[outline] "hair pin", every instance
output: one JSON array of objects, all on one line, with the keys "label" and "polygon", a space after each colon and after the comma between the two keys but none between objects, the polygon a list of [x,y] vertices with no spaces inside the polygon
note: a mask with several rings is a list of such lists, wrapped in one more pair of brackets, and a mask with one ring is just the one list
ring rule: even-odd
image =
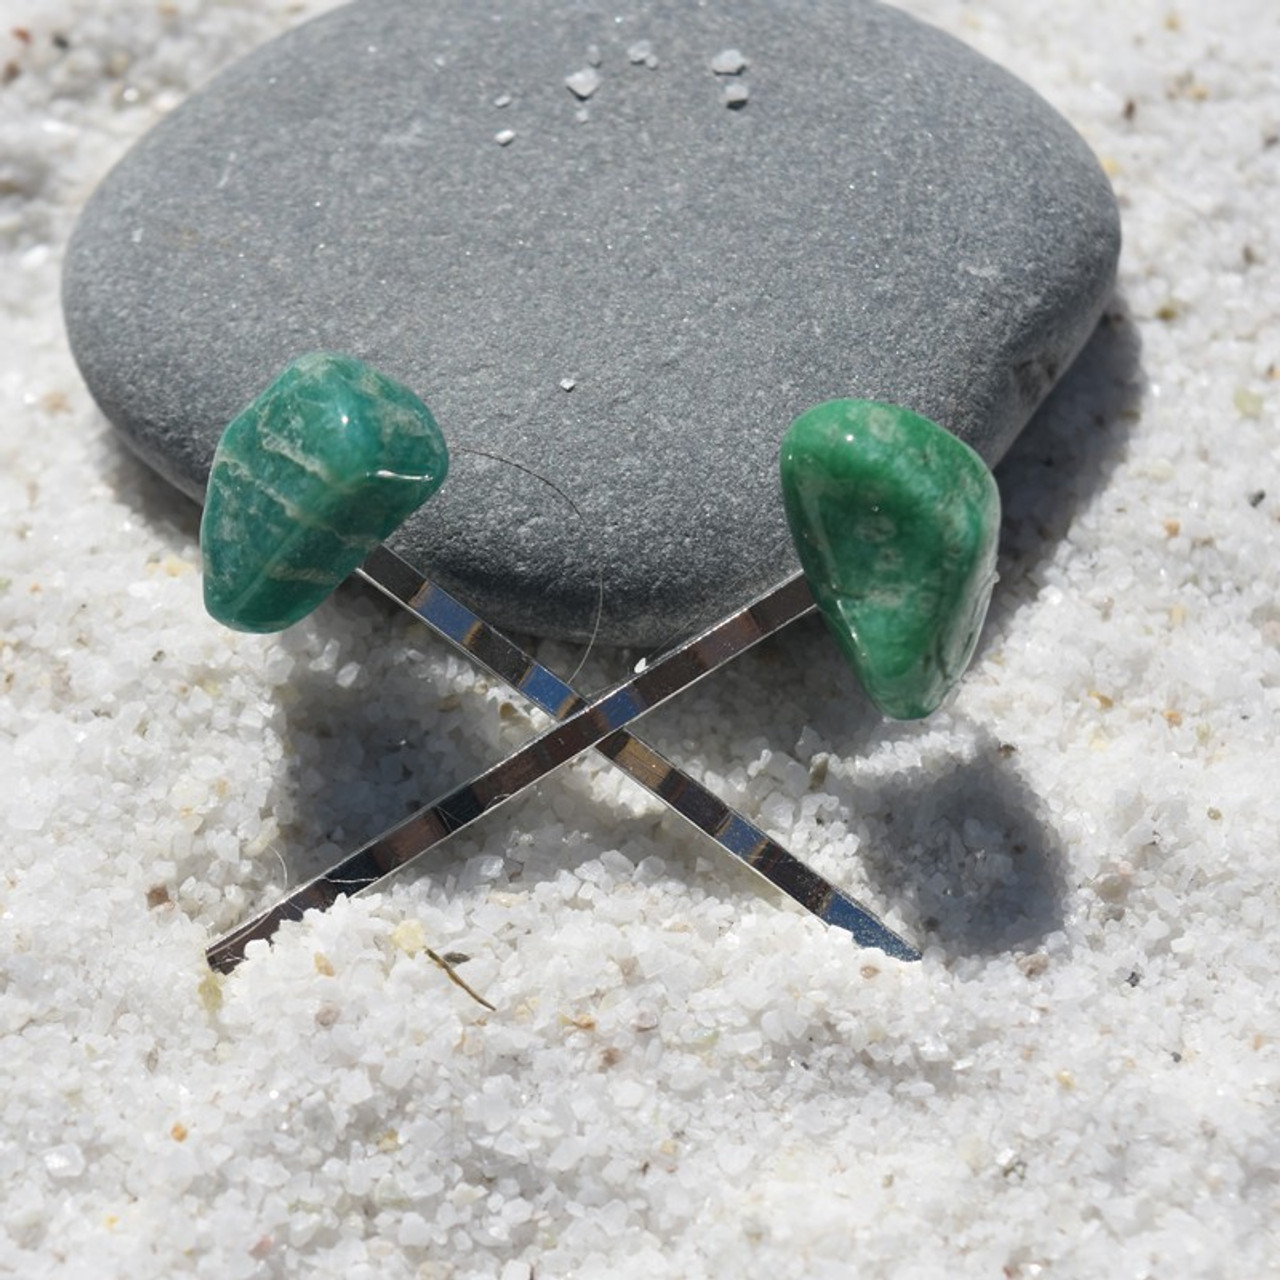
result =
[{"label": "hair pin", "polygon": [[353,357],[316,352],[297,359],[227,427],[214,456],[201,527],[206,607],[217,620],[242,631],[279,631],[308,615],[350,574],[359,575],[556,719],[556,725],[358,849],[210,946],[209,964],[227,972],[242,960],[248,942],[271,936],[282,922],[369,888],[579,754],[596,748],[730,853],[824,921],[899,959],[918,960],[921,953],[860,904],[629,732],[632,722],[795,619],[818,608],[874,704],[892,718],[918,718],[935,709],[958,680],[973,653],[994,583],[1000,500],[990,469],[970,447],[931,421],[900,407],[870,401],[836,400],[812,408],[792,423],[781,448],[782,493],[801,571],[589,701],[381,542],[437,490],[448,472],[448,447],[428,407],[409,389]]}]

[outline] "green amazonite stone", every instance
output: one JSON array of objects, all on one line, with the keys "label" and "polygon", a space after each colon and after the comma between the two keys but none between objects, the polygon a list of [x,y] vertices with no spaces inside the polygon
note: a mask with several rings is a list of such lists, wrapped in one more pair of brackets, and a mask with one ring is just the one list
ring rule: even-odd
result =
[{"label": "green amazonite stone", "polygon": [[312,612],[371,551],[434,493],[446,477],[448,458],[445,442],[427,406],[406,388],[353,357],[314,352],[297,359],[227,427],[214,454],[201,527],[205,606],[213,617],[233,629],[255,632],[280,631]]},{"label": "green amazonite stone", "polygon": [[886,715],[900,719],[920,718],[936,709],[965,670],[974,650],[994,585],[1000,510],[998,488],[986,464],[970,447],[932,421],[899,407],[870,401],[836,400],[816,406],[797,419],[788,431],[781,450],[782,487],[787,517],[799,557],[819,608],[872,701]]}]

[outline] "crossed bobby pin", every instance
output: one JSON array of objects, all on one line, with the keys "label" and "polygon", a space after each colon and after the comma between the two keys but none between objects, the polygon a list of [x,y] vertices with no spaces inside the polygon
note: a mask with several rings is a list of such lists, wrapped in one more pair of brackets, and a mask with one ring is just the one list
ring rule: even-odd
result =
[{"label": "crossed bobby pin", "polygon": [[874,704],[891,718],[918,718],[933,712],[963,673],[975,646],[993,587],[1000,508],[997,488],[987,465],[969,446],[931,421],[900,407],[866,400],[833,400],[810,409],[792,424],[781,446],[781,491],[802,571],[590,701],[381,543],[443,484],[449,463],[445,442],[427,406],[410,390],[353,357],[316,352],[297,359],[227,427],[213,459],[201,528],[206,607],[216,619],[237,630],[280,631],[309,614],[352,572],[365,579],[558,721],[554,727],[377,837],[209,947],[209,964],[230,972],[251,940],[271,937],[282,922],[368,888],[589,748],[604,755],[717,843],[824,921],[901,960],[919,960],[920,952],[858,903],[630,732],[630,723],[796,618],[818,608]]}]

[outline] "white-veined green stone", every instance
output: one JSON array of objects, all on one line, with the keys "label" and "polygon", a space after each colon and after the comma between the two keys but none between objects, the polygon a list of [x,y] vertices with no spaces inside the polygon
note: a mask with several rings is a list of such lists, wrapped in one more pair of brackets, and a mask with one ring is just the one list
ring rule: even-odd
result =
[{"label": "white-veined green stone", "polygon": [[226,428],[216,451],[207,488],[201,530],[205,606],[215,619],[239,631],[270,632],[284,629],[313,611],[366,556],[439,488],[447,473],[448,449],[429,409],[411,390],[353,357],[313,352],[298,358]]}]

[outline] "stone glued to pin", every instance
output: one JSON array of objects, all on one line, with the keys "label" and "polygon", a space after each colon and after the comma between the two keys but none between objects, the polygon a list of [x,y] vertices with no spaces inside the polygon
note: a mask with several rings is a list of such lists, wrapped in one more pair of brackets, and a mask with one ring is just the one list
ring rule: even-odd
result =
[{"label": "stone glued to pin", "polygon": [[837,400],[815,406],[793,422],[781,450],[782,487],[787,516],[798,555],[820,611],[871,700],[884,714],[897,719],[918,719],[936,710],[963,673],[975,648],[993,588],[1000,517],[1000,495],[989,468],[970,446],[928,419],[900,407],[866,400]]},{"label": "stone glued to pin", "polygon": [[201,531],[206,609],[216,620],[239,631],[263,632],[281,631],[312,612],[377,546],[442,485],[448,469],[447,445],[428,407],[409,389],[353,357],[313,352],[298,358],[226,428],[215,453],[207,489]]}]

